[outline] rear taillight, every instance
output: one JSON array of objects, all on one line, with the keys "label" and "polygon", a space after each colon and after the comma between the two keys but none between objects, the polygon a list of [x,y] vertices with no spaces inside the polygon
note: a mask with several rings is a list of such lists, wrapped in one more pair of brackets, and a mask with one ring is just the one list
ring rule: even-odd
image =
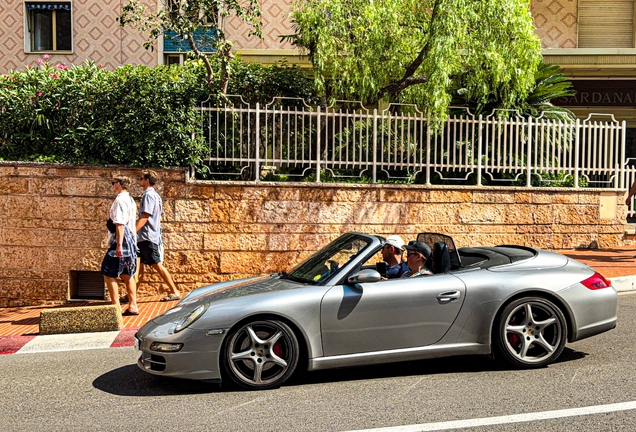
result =
[{"label": "rear taillight", "polygon": [[594,290],[611,287],[611,281],[610,281],[597,272],[593,276],[581,282],[581,283],[589,289]]}]

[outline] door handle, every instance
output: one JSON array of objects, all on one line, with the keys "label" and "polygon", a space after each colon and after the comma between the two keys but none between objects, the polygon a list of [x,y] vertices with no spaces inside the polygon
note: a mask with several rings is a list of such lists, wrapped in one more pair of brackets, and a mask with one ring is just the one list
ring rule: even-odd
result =
[{"label": "door handle", "polygon": [[437,301],[441,304],[446,304],[452,302],[452,301],[460,298],[461,296],[461,292],[459,291],[448,291],[450,292],[445,292],[441,293],[436,296]]}]

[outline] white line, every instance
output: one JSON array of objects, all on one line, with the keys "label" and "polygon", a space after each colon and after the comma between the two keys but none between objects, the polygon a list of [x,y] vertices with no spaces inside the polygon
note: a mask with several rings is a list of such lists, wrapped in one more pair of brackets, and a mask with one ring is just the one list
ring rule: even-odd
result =
[{"label": "white line", "polygon": [[109,332],[98,332],[70,334],[48,335],[43,335],[37,336],[22,347],[16,354],[78,350],[109,348],[119,333],[119,331],[113,331]]},{"label": "white line", "polygon": [[612,412],[632,410],[636,409],[636,401],[628,402],[584,407],[578,408],[512,415],[506,416],[460,420],[432,423],[381,428],[361,430],[352,432],[407,432],[436,431],[463,428],[486,426],[534,421],[586,415],[608,413]]}]

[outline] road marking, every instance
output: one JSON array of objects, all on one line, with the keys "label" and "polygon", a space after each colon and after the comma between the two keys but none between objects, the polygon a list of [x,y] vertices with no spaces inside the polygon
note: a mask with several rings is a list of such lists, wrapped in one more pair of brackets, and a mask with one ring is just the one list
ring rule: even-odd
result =
[{"label": "road marking", "polygon": [[120,332],[118,331],[112,331],[110,332],[103,332],[83,333],[69,334],[41,335],[36,337],[24,345],[16,354],[78,350],[105,348],[109,348]]},{"label": "road marking", "polygon": [[632,410],[636,409],[636,401],[628,402],[568,409],[495,417],[481,418],[452,421],[400,426],[352,431],[350,432],[406,432],[435,431],[464,428],[496,425],[547,420],[568,417],[589,415]]}]

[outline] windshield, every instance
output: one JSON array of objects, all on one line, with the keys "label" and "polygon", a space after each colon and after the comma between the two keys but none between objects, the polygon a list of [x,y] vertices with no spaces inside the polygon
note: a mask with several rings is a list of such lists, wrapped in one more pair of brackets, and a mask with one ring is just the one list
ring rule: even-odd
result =
[{"label": "windshield", "polygon": [[316,253],[292,269],[289,274],[284,273],[282,276],[296,281],[313,284],[318,284],[324,282],[341,268],[345,266],[352,260],[358,256],[361,252],[371,241],[371,239],[354,234],[349,233],[338,238]]}]

